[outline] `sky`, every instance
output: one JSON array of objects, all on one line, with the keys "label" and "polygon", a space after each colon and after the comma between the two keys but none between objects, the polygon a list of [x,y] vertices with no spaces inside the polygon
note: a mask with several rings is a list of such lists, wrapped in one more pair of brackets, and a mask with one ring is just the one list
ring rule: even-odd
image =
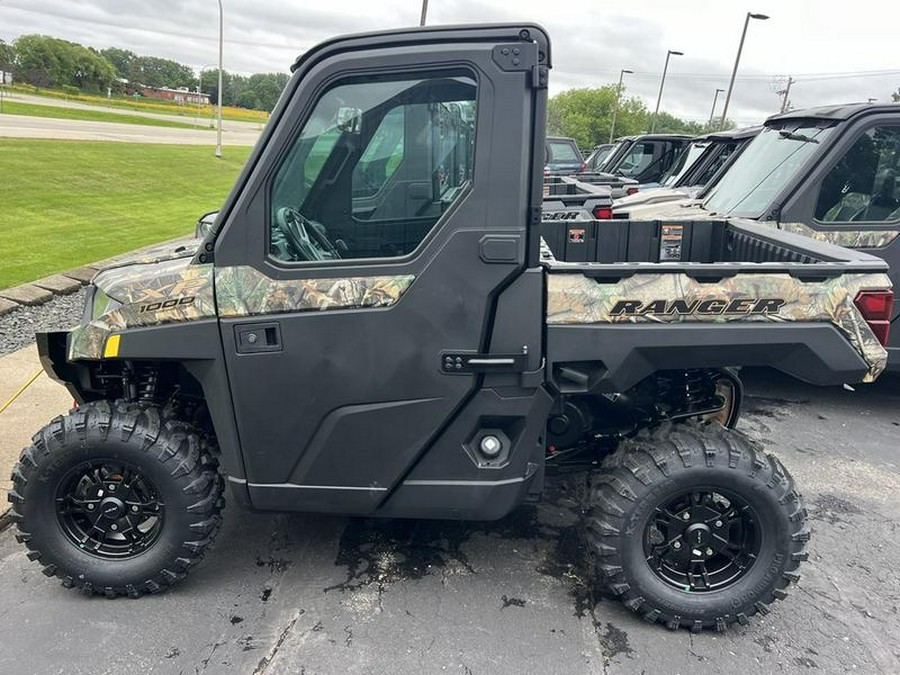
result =
[{"label": "sky", "polygon": [[[648,0],[606,3],[599,0],[506,0],[429,0],[428,25],[519,21],[538,22],[550,32],[553,50],[550,94],[574,87],[600,86],[616,81],[622,68],[636,71],[624,77],[627,94],[643,98],[651,110],[655,105],[667,49],[685,52],[670,60],[661,109],[700,123],[709,118],[716,88],[727,88],[747,11],[769,15],[769,21],[751,19],[728,114],[741,126],[755,124],[779,110],[780,100],[776,93],[792,75],[791,102],[797,108],[873,98],[887,102],[900,85],[900,59],[895,60],[900,4],[886,0],[856,0],[852,3],[829,0]],[[10,42],[21,34],[40,33],[100,48],[115,46],[141,54],[170,58],[199,69],[217,62],[218,8],[216,0],[0,0],[0,38]],[[297,56],[321,40],[341,34],[418,25],[422,0],[341,0],[333,4],[301,0],[223,0],[225,20],[225,69],[242,73],[286,71]],[[721,94],[717,106],[718,115],[725,98]]]}]

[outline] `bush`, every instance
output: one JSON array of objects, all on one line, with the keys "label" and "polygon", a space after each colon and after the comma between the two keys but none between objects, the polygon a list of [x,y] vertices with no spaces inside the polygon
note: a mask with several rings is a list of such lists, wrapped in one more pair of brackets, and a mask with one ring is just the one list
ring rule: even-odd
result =
[{"label": "bush", "polygon": [[78,96],[81,92],[78,87],[73,86],[69,85],[62,85],[62,91],[69,95],[74,96]]}]

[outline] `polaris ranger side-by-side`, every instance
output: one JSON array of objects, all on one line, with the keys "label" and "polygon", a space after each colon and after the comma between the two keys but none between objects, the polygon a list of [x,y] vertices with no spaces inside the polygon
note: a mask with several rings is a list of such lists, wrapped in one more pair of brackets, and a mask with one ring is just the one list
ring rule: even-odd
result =
[{"label": "polaris ranger side-by-side", "polygon": [[[793,111],[768,118],[761,133],[751,142],[712,189],[701,193],[702,203],[663,204],[614,209],[616,217],[637,219],[668,218],[690,219],[739,217],[755,219],[768,225],[870,253],[889,262],[892,282],[900,280],[900,104],[847,104]],[[890,324],[895,327],[889,343],[889,370],[900,370],[900,312],[895,305]]]},{"label": "polaris ranger side-by-side", "polygon": [[877,378],[885,363],[880,324],[893,299],[883,260],[739,220],[662,222],[541,221],[542,179],[550,42],[535,24],[413,29],[338,38],[305,52],[248,162],[205,239],[101,272],[91,287],[82,325],[69,332],[38,335],[39,351],[47,372],[67,386],[79,405],[38,432],[13,471],[12,512],[30,556],[66,585],[113,597],[161,591],[193,569],[218,532],[225,483],[236,502],[260,510],[315,511],[384,517],[498,519],[542,494],[546,474],[561,464],[592,473],[585,529],[600,583],[648,620],[699,630],[741,622],[784,594],[806,554],[806,510],[786,468],[757,444],[733,429],[740,385],[732,367],[767,364],[812,382],[831,384]]},{"label": "polaris ranger side-by-side", "polygon": [[708,134],[694,139],[678,160],[661,179],[660,187],[641,190],[635,194],[617,199],[614,205],[615,211],[619,214],[626,213],[634,219],[641,219],[634,207],[649,204],[657,204],[694,198],[706,188],[715,184],[731,164],[760,131],[761,126],[744,129]]}]

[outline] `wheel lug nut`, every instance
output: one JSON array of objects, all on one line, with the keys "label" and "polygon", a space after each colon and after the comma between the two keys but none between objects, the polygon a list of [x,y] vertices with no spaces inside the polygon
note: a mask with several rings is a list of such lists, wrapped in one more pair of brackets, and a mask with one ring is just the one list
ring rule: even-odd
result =
[{"label": "wheel lug nut", "polygon": [[88,504],[87,507],[88,510],[94,510],[95,507],[94,504]]},{"label": "wheel lug nut", "polygon": [[132,507],[132,511],[135,512],[136,512],[140,509],[139,508],[137,505],[133,505]]},{"label": "wheel lug nut", "polygon": [[690,513],[688,512],[684,512],[682,516],[683,520],[689,520],[690,518]]},{"label": "wheel lug nut", "polygon": [[677,541],[673,543],[673,548],[677,550],[678,549],[680,549],[682,545],[681,544],[681,543]]},{"label": "wheel lug nut", "polygon": [[114,523],[110,526],[113,531],[117,530],[118,528],[117,524]]},{"label": "wheel lug nut", "polygon": [[706,555],[708,556],[712,556],[714,552],[713,551],[711,548],[707,548],[706,551]]},{"label": "wheel lug nut", "polygon": [[116,491],[116,485],[114,484],[112,484],[108,486],[109,491],[113,492]]},{"label": "wheel lug nut", "polygon": [[722,527],[723,526],[723,522],[721,520],[717,520],[714,525],[718,528]]}]

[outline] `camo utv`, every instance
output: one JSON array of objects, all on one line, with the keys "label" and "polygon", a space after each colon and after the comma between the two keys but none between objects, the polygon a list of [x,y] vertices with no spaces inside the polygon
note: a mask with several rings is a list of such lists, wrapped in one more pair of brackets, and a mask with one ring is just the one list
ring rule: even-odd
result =
[{"label": "camo utv", "polygon": [[542,496],[546,475],[562,466],[591,473],[585,524],[599,582],[647,620],[678,627],[723,629],[764,609],[796,578],[809,536],[802,500],[785,466],[735,429],[741,390],[735,367],[766,364],[820,385],[871,380],[882,371],[892,295],[883,260],[744,221],[601,222],[589,217],[542,219],[544,141],[550,42],[535,24],[401,30],[333,39],[305,53],[235,187],[204,240],[102,272],[91,286],[83,323],[72,331],[37,336],[43,364],[75,397],[78,406],[38,432],[13,471],[12,510],[28,554],[67,586],[115,597],[162,591],[195,567],[219,529],[225,484],[236,503],[261,510],[313,511],[387,517],[495,520]]}]

